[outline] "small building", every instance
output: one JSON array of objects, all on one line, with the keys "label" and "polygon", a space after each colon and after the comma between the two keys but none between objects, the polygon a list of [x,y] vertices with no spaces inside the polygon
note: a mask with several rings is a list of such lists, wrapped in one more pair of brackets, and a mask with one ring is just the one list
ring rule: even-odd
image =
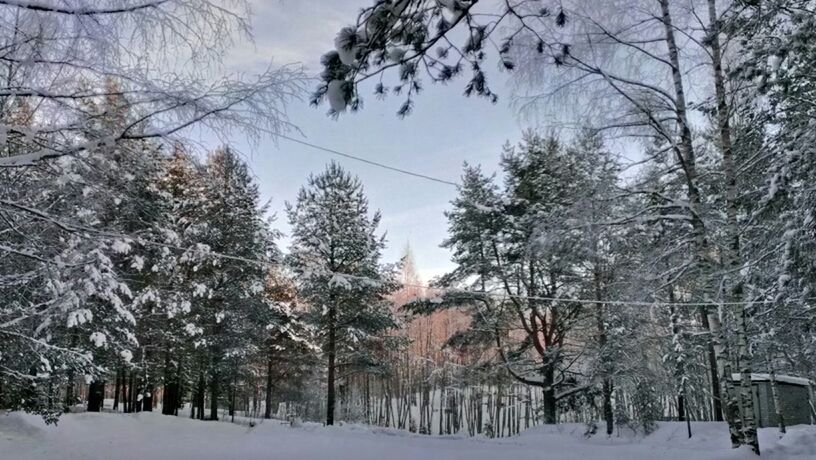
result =
[{"label": "small building", "polygon": [[[814,407],[816,403],[816,399],[813,392],[816,385],[808,379],[784,375],[776,375],[775,377],[781,409],[786,425],[809,424],[814,424]],[[773,396],[770,374],[752,373],[752,389],[756,421],[759,427],[771,427],[778,426],[778,418]],[[740,379],[740,374],[734,373],[731,378],[738,386]]]}]

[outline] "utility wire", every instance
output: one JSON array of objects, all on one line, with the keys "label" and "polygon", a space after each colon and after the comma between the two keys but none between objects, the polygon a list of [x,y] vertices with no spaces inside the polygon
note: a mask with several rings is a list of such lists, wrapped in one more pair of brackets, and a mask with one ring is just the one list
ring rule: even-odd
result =
[{"label": "utility wire", "polygon": [[340,151],[301,140],[282,134],[276,134],[277,137],[318,150],[322,151],[368,164],[395,172],[412,176],[458,188],[461,186],[458,183],[443,179],[438,178],[424,174],[414,172],[385,164],[354,155],[346,153]]},{"label": "utility wire", "polygon": [[[530,300],[571,303],[598,305],[598,304],[623,306],[627,305],[634,306],[668,306],[689,307],[712,306],[729,306],[759,304],[770,304],[778,302],[774,300],[760,300],[736,302],[683,302],[608,300],[584,299],[538,296],[530,296],[518,294],[488,292],[466,289],[448,288],[409,283],[398,283],[404,287],[411,287],[440,292],[446,292],[460,294],[471,294],[481,296],[487,296],[495,298],[515,298],[521,300]],[[276,268],[285,267],[285,264],[278,262],[257,260],[215,252],[207,252],[207,255],[264,266]],[[327,270],[324,273],[341,278],[345,278],[377,283],[381,281],[369,277],[349,274]],[[144,243],[151,245],[156,245],[179,250],[189,250],[182,247],[140,239]],[[816,300],[816,297],[799,299],[805,301]],[[434,297],[424,299],[433,301]]]}]

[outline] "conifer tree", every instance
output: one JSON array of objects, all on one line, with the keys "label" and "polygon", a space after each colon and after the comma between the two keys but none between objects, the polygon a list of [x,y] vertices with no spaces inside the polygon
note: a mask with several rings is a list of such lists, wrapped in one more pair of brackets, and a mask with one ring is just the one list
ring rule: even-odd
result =
[{"label": "conifer tree", "polygon": [[309,318],[315,328],[327,362],[327,406],[326,423],[331,426],[335,420],[336,390],[339,370],[347,370],[359,356],[359,352],[380,341],[379,334],[396,325],[385,296],[396,288],[393,269],[382,265],[380,259],[385,240],[376,234],[380,219],[379,211],[369,216],[368,201],[359,180],[335,163],[330,163],[323,173],[309,176],[306,186],[302,187],[295,202],[286,206],[292,229],[289,264],[295,276],[299,296],[310,309]]},{"label": "conifer tree", "polygon": [[[505,181],[503,190],[477,169],[466,165],[460,195],[453,202],[453,210],[447,213],[451,237],[442,244],[453,249],[457,268],[441,280],[449,286],[467,288],[461,292],[453,290],[438,298],[411,303],[407,308],[419,313],[429,313],[444,308],[467,308],[471,311],[472,327],[454,338],[457,343],[486,344],[497,347],[503,365],[518,382],[542,388],[542,416],[546,423],[555,423],[557,402],[589,390],[596,383],[592,380],[580,382],[573,366],[579,351],[570,347],[570,339],[576,327],[588,318],[583,305],[569,301],[570,297],[591,293],[601,306],[609,297],[609,263],[615,263],[610,252],[601,250],[601,246],[611,245],[611,238],[600,234],[604,214],[591,210],[614,209],[606,200],[616,178],[616,163],[601,147],[597,138],[588,133],[574,147],[567,149],[556,139],[527,132],[518,147],[505,146],[502,158]],[[612,385],[610,372],[601,372],[606,387]],[[600,327],[608,322],[603,316],[594,323]],[[611,405],[605,410],[611,422]]]},{"label": "conifer tree", "polygon": [[264,216],[265,208],[261,206],[257,184],[254,183],[246,166],[228,147],[213,153],[208,157],[204,172],[202,220],[204,224],[200,241],[212,255],[207,258],[198,274],[201,278],[195,289],[201,293],[193,308],[199,325],[203,330],[202,345],[207,354],[211,409],[210,420],[218,419],[218,405],[226,387],[232,386],[258,344],[252,341],[252,331],[258,324],[268,307],[263,298],[263,294],[268,268],[267,263],[278,258],[273,238],[276,234],[270,231]]}]

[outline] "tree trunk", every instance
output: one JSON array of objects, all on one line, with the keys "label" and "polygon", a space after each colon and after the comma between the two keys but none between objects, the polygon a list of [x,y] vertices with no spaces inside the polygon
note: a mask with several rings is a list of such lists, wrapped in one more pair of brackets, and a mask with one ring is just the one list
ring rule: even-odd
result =
[{"label": "tree trunk", "polygon": [[[183,386],[183,376],[182,365],[180,362],[176,365],[175,374],[175,380],[176,384],[174,397],[172,401],[173,403],[173,408],[172,415],[177,416],[179,409],[183,407],[183,395],[186,390]],[[192,408],[192,402],[191,405]]]},{"label": "tree trunk", "polygon": [[[726,251],[726,268],[730,277],[737,277],[741,262],[739,231],[737,219],[737,187],[732,145],[728,106],[726,97],[719,37],[719,20],[716,10],[716,0],[708,0],[708,10],[710,26],[708,41],[710,47],[714,77],[719,137],[723,158],[722,166],[725,184],[726,218],[726,235],[730,243],[730,250]],[[751,388],[751,360],[747,340],[747,313],[744,303],[739,303],[736,308],[737,326],[737,337],[739,352],[741,379],[741,401],[743,442],[751,446],[753,451],[759,456],[760,451],[756,433],[757,427],[755,418]],[[730,301],[740,302],[742,296],[741,281],[731,282],[727,289],[729,294],[726,298]]]},{"label": "tree trunk", "polygon": [[602,385],[602,389],[603,405],[602,409],[606,427],[606,432],[608,436],[612,436],[614,429],[614,419],[611,399],[613,387],[611,373],[611,364],[607,350],[607,342],[605,306],[602,301],[601,275],[597,259],[595,265],[594,275],[597,315],[598,343],[603,376]]},{"label": "tree trunk", "polygon": [[[712,409],[714,421],[723,421],[722,400],[721,389],[717,359],[714,347],[714,340],[708,340],[707,347],[707,355],[710,378],[711,382],[712,400]],[[712,330],[708,319],[708,307],[700,306],[700,318],[703,329],[710,331]]]},{"label": "tree trunk", "polygon": [[115,380],[115,388],[114,393],[113,410],[117,412],[119,405],[119,395],[121,386],[122,370],[118,365]]},{"label": "tree trunk", "polygon": [[131,413],[130,398],[130,390],[128,384],[128,371],[125,367],[122,372],[122,400],[123,408],[125,413]]},{"label": "tree trunk", "polygon": [[210,383],[210,392],[211,396],[210,407],[210,420],[218,420],[218,399],[220,395],[219,379],[220,377],[218,371],[214,370],[213,371]]},{"label": "tree trunk", "polygon": [[179,385],[179,376],[178,369],[174,368],[171,361],[170,352],[166,350],[165,354],[164,373],[164,384],[162,396],[162,414],[167,415],[177,415],[177,410],[180,390]]},{"label": "tree trunk", "polygon": [[769,371],[772,396],[776,414],[777,416],[779,429],[782,434],[786,433],[786,426],[782,408],[776,379],[775,369],[770,353],[767,358]]},{"label": "tree trunk", "polygon": [[162,400],[162,414],[167,415],[176,415],[175,409],[177,398],[177,382],[166,382],[163,389]]},{"label": "tree trunk", "polygon": [[141,378],[135,372],[131,372],[131,396],[132,412],[140,412],[142,403],[142,393],[143,391]]},{"label": "tree trunk", "polygon": [[[326,425],[330,426],[334,424],[335,401],[335,381],[336,335],[336,306],[331,305],[329,311],[329,334],[327,346],[328,367],[327,386],[327,402]],[[390,405],[391,401],[386,402]]]},{"label": "tree trunk", "polygon": [[613,393],[613,383],[611,378],[605,378],[603,384],[603,412],[606,425],[606,429],[607,435],[612,436],[614,429],[614,416],[611,398]]},{"label": "tree trunk", "polygon": [[754,411],[751,375],[751,359],[747,341],[747,313],[741,304],[742,313],[738,319],[738,329],[737,333],[738,341],[740,376],[740,409],[742,410],[743,430],[743,439],[745,444],[750,445],[755,454],[760,455],[757,433],[757,427],[756,416]]},{"label": "tree trunk", "polygon": [[95,380],[90,383],[88,398],[88,403],[87,412],[100,412],[104,405],[104,396],[105,382]]},{"label": "tree trunk", "polygon": [[677,401],[678,421],[685,421],[686,417],[685,398],[685,364],[682,332],[680,328],[678,313],[674,303],[676,300],[674,292],[674,286],[669,286],[670,319],[673,345],[674,375],[675,385],[678,396]]},{"label": "tree trunk", "polygon": [[131,370],[129,374],[128,391],[129,403],[128,401],[129,412],[137,412],[138,410],[136,406],[137,392],[135,386],[135,379],[134,375],[135,371]]},{"label": "tree trunk", "polygon": [[143,411],[152,412],[153,406],[153,386],[150,384],[145,384],[143,390],[142,409]]},{"label": "tree trunk", "polygon": [[67,383],[65,399],[64,404],[64,413],[70,413],[75,403],[74,393],[75,389],[74,381],[75,379],[73,370],[69,370],[67,377]]},{"label": "tree trunk", "polygon": [[229,416],[231,417],[231,422],[234,422],[235,413],[236,407],[235,408],[236,402],[236,394],[237,378],[237,374],[233,377],[233,381],[230,390]]},{"label": "tree trunk", "polygon": [[722,389],[722,395],[725,399],[725,417],[728,423],[732,446],[736,448],[743,444],[743,440],[742,419],[740,415],[740,401],[732,377],[733,373],[731,367],[730,358],[724,345],[725,340],[718,316],[712,313],[709,317],[709,321],[712,326],[712,331],[716,331],[716,335],[713,335],[718,367],[721,371]]},{"label": "tree trunk", "polygon": [[265,401],[265,406],[264,419],[271,419],[272,409],[272,385],[273,381],[272,376],[272,359],[270,355],[267,362],[266,388]]},{"label": "tree trunk", "polygon": [[364,402],[365,420],[367,424],[371,424],[371,418],[370,395],[370,376],[367,372],[365,375],[364,388]]},{"label": "tree trunk", "polygon": [[168,349],[165,351],[164,368],[162,402],[162,415],[173,415],[176,397],[177,387],[174,370],[171,365],[170,353]]},{"label": "tree trunk", "polygon": [[554,381],[555,373],[552,365],[548,365],[544,373],[545,380],[544,381],[545,385],[542,389],[542,415],[543,423],[548,424],[556,424],[556,399],[555,390],[552,385]]},{"label": "tree trunk", "polygon": [[204,420],[205,396],[205,392],[206,388],[205,383],[204,368],[203,365],[199,372],[199,376],[198,387],[196,393],[196,418],[200,420]]}]

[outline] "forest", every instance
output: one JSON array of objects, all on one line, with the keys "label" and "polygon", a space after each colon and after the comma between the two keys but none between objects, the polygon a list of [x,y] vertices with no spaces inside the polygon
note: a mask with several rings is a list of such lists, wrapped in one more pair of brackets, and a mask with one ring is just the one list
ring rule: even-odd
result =
[{"label": "forest", "polygon": [[[313,68],[269,59],[257,74],[233,69],[236,45],[253,40],[253,12],[270,6],[241,0],[0,0],[0,418],[21,412],[37,415],[46,426],[71,424],[78,413],[158,413],[171,418],[232,422],[252,429],[263,423],[370,426],[422,435],[525,439],[526,430],[578,425],[581,439],[661,436],[661,424],[676,423],[682,438],[718,425],[718,443],[759,456],[770,442],[772,458],[789,458],[777,443],[816,447],[816,432],[791,426],[816,423],[816,88],[816,0],[360,0],[337,21],[313,25],[331,29]],[[507,104],[523,128],[520,135],[500,132],[506,143],[486,146],[493,160],[470,157],[455,171],[424,170],[421,155],[408,169],[390,163],[365,146],[368,126],[357,124],[358,147],[351,152],[307,143],[293,107],[310,104],[309,117],[336,124],[393,105],[392,127],[416,117],[431,88],[488,114]],[[444,207],[445,239],[416,243],[442,247],[452,269],[426,280],[410,245],[393,258],[390,222],[360,176],[361,161],[400,188],[446,187],[456,194]],[[322,164],[285,195],[270,197],[254,161],[273,143],[291,141],[319,151]],[[408,143],[421,133],[394,133],[393,143]],[[429,122],[445,124],[450,112]],[[271,201],[286,203],[275,213]]]}]

